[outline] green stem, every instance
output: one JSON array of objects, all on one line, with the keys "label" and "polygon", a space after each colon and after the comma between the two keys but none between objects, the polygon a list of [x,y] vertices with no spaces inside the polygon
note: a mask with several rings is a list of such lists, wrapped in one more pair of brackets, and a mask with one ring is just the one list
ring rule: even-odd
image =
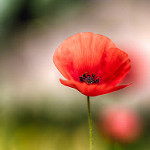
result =
[{"label": "green stem", "polygon": [[93,131],[92,126],[91,113],[90,106],[90,98],[91,97],[87,96],[87,100],[88,114],[89,125],[89,129],[90,143],[90,150],[93,150],[93,132],[92,129]]}]

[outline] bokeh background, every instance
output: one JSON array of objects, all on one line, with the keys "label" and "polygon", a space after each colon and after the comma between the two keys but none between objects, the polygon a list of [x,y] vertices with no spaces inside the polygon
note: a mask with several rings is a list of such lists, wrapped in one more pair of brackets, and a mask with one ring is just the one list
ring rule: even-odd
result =
[{"label": "bokeh background", "polygon": [[111,142],[100,134],[97,128],[97,119],[102,115],[101,111],[108,107],[118,105],[122,107],[129,108],[136,112],[141,119],[142,125],[142,133],[139,139],[125,146],[126,149],[146,150],[150,149],[150,86],[150,27],[150,0],[0,0],[0,150],[86,150],[89,148],[87,111],[86,97],[77,91],[73,89],[64,86],[59,83],[59,79],[61,75],[55,67],[52,60],[54,52],[61,42],[70,36],[80,32],[92,32],[105,35],[112,39],[117,46],[129,54],[132,64],[132,69],[125,79],[123,83],[133,83],[130,87],[109,94],[91,98],[92,115],[93,121],[95,141],[95,150],[107,150],[111,149]]}]

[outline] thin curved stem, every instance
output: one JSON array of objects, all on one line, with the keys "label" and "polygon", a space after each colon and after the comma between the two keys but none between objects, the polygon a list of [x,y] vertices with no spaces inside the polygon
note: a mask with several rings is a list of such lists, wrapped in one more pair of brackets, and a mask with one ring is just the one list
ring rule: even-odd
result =
[{"label": "thin curved stem", "polygon": [[87,96],[87,100],[88,114],[89,125],[89,129],[90,143],[90,150],[93,150],[93,134],[92,123],[91,116],[90,103],[90,98],[91,97]]}]

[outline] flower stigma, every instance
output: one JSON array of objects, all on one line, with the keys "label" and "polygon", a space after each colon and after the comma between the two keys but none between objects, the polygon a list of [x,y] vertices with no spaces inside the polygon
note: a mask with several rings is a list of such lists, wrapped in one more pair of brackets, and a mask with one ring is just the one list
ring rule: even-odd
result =
[{"label": "flower stigma", "polygon": [[80,82],[84,82],[88,84],[95,84],[99,83],[99,77],[98,77],[94,74],[90,75],[88,71],[88,74],[87,72],[85,73],[81,76],[79,77],[80,81]]}]

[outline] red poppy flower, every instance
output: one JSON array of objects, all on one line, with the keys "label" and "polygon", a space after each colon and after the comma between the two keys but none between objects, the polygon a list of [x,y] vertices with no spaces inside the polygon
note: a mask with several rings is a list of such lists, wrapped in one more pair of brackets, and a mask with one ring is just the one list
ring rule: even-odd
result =
[{"label": "red poppy flower", "polygon": [[67,80],[60,79],[60,81],[63,85],[71,87],[76,89],[86,96],[95,96],[104,94],[118,90],[129,85],[118,85],[124,78],[130,69],[130,60],[127,54],[116,47],[114,43],[110,39],[103,35],[91,33],[92,32],[82,32],[84,33],[79,33],[72,36],[65,40],[56,50],[53,57],[53,61],[57,68],[60,72]]}]

